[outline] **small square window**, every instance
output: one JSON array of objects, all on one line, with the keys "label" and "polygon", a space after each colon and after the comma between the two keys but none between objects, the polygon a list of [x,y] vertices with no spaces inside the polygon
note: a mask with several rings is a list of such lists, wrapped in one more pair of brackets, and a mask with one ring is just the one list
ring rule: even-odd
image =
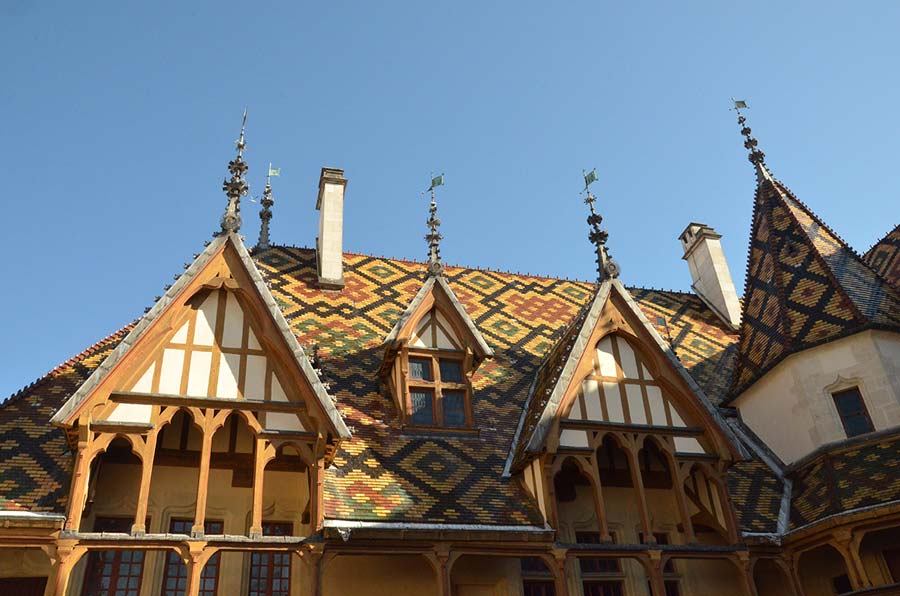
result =
[{"label": "small square window", "polygon": [[870,419],[860,392],[857,386],[849,389],[834,393],[833,398],[847,436],[852,437],[875,431]]},{"label": "small square window", "polygon": [[432,381],[433,377],[431,367],[431,360],[426,358],[410,358],[409,362],[410,378],[417,380]]},{"label": "small square window", "polygon": [[442,382],[463,383],[462,368],[462,363],[459,361],[441,359],[439,363],[441,379]]},{"label": "small square window", "polygon": [[425,390],[411,390],[411,420],[413,424],[430,426],[434,424],[433,392]]},{"label": "small square window", "polygon": [[465,392],[454,390],[444,390],[442,394],[445,425],[449,427],[458,427],[466,425],[465,398]]}]

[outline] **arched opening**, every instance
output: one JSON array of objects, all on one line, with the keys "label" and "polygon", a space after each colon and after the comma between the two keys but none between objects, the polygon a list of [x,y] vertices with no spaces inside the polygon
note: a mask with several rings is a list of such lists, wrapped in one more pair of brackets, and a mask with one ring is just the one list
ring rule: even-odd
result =
[{"label": "arched opening", "polygon": [[[155,531],[189,534],[195,513],[202,433],[189,411],[183,409],[176,412],[169,422],[160,428],[155,449],[148,498],[148,516],[159,518]],[[163,510],[172,512],[169,519],[161,519]],[[184,522],[190,522],[184,532]]]},{"label": "arched opening", "polygon": [[805,594],[844,594],[853,591],[848,572],[844,559],[837,549],[830,545],[825,544],[803,553],[798,560],[797,571],[801,586]]},{"label": "arched opening", "polygon": [[242,414],[238,412],[231,412],[212,437],[209,476],[207,487],[205,520],[210,521],[223,521],[224,533],[235,534],[247,534],[249,526],[249,517],[252,506],[252,493],[254,469],[255,434]]},{"label": "arched opening", "polygon": [[667,457],[653,437],[648,437],[638,454],[638,460],[651,527],[657,542],[664,544],[673,544],[681,542],[673,535],[682,530],[680,513],[673,489],[673,474]]},{"label": "arched opening", "polygon": [[620,528],[616,531],[611,530],[615,542],[624,543],[640,543],[640,538],[633,530],[642,524],[635,502],[639,497],[635,488],[627,454],[616,438],[611,434],[607,433],[596,453],[596,457],[609,528]]},{"label": "arched opening", "polygon": [[340,554],[331,559],[323,559],[321,594],[364,594],[368,596],[394,596],[398,594],[432,594],[439,593],[440,578],[434,567],[424,556],[412,554],[396,555],[360,555]]},{"label": "arched opening", "polygon": [[773,559],[764,558],[758,560],[755,564],[753,570],[753,579],[757,592],[758,596],[783,596],[793,594],[790,578],[786,570]]},{"label": "arched opening", "polygon": [[84,513],[81,519],[80,531],[110,531],[130,533],[136,513],[142,473],[142,460],[135,454],[132,442],[124,436],[116,436],[109,442],[108,446],[91,461]]},{"label": "arched opening", "polygon": [[721,491],[720,487],[710,476],[705,467],[699,464],[695,464],[686,478],[684,485],[684,491],[687,503],[688,512],[691,518],[696,540],[701,544],[720,545],[728,544],[729,539],[727,502]]},{"label": "arched opening", "polygon": [[[277,448],[273,459],[266,464],[263,475],[263,494],[262,507],[264,519],[287,520],[307,526],[310,522],[311,505],[310,501],[308,468],[303,460],[300,447],[293,444],[286,444]],[[295,535],[306,535],[298,528],[294,528]]]},{"label": "arched opening", "polygon": [[600,530],[593,485],[589,476],[575,459],[570,457],[564,460],[560,470],[554,477],[554,491],[557,503],[557,509],[561,539],[565,542],[585,542],[594,543],[600,541]]},{"label": "arched opening", "polygon": [[896,584],[900,585],[900,527],[894,527],[868,532],[861,541],[859,552],[867,576],[872,582],[874,586],[882,586]]}]

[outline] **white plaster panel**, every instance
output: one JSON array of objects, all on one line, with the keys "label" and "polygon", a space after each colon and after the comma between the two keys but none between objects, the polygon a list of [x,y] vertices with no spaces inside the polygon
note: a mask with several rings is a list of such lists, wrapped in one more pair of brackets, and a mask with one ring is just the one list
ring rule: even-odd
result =
[{"label": "white plaster panel", "polygon": [[704,449],[696,439],[691,437],[675,437],[674,440],[676,452],[687,453],[705,453]]},{"label": "white plaster panel", "polygon": [[455,349],[456,347],[453,343],[440,327],[441,326],[435,326],[436,336],[436,347],[442,349]]},{"label": "white plaster panel", "polygon": [[586,409],[586,419],[591,420],[600,421],[604,420],[600,398],[598,381],[589,379],[584,381],[582,385]]},{"label": "white plaster panel", "polygon": [[625,384],[625,388],[631,420],[635,424],[647,424],[647,418],[640,386],[629,384]]},{"label": "white plaster panel", "polygon": [[670,400],[667,404],[672,421],[672,427],[685,427],[686,425],[677,410],[674,404]]},{"label": "white plaster panel", "polygon": [[248,327],[248,348],[255,350],[260,350],[261,346],[258,341],[253,329]]},{"label": "white plaster panel", "polygon": [[110,415],[107,420],[117,422],[145,423],[149,423],[151,419],[152,406],[148,404],[132,404],[122,403],[117,405]]},{"label": "white plaster panel", "polygon": [[586,431],[566,429],[561,432],[560,439],[560,445],[568,447],[588,447],[589,445]]},{"label": "white plaster panel", "polygon": [[162,366],[160,373],[159,386],[159,392],[166,394],[179,394],[181,389],[181,381],[184,363],[184,358],[185,354],[184,350],[178,349],[166,348],[163,353]]},{"label": "white plaster panel", "polygon": [[286,395],[280,382],[274,373],[272,377],[271,398],[272,401],[287,402],[288,400]]},{"label": "white plaster panel", "polygon": [[245,398],[262,400],[265,395],[265,381],[267,358],[264,356],[247,355],[246,375],[244,393]]},{"label": "white plaster panel", "polygon": [[667,426],[667,420],[665,410],[665,405],[660,388],[649,384],[646,388],[648,400],[650,408],[651,424],[662,426]]},{"label": "white plaster panel", "polygon": [[439,311],[435,309],[434,312],[437,320],[443,328],[447,331],[446,336],[457,345],[462,345],[458,338],[453,331],[453,327],[444,315]]},{"label": "white plaster panel", "polygon": [[623,423],[625,422],[623,405],[621,399],[620,390],[618,384],[609,382],[603,382],[603,390],[610,422],[616,422]]},{"label": "white plaster panel", "polygon": [[191,355],[190,368],[188,376],[187,395],[194,397],[208,397],[209,386],[212,357],[212,352],[193,351]]},{"label": "white plaster panel", "polygon": [[222,339],[222,346],[229,348],[238,348],[242,347],[244,314],[235,295],[231,292],[227,292],[226,297],[225,316]]},{"label": "white plaster panel", "polygon": [[638,379],[638,371],[636,359],[636,355],[627,341],[617,338],[616,341],[619,352],[621,362],[620,365],[626,378],[633,379]]},{"label": "white plaster panel", "polygon": [[156,367],[156,362],[152,362],[146,371],[132,387],[130,391],[148,393],[152,392],[152,382]]},{"label": "white plaster panel", "polygon": [[599,371],[602,376],[617,377],[615,360],[612,349],[611,336],[605,336],[598,344],[596,352],[597,359],[599,366]]},{"label": "white plaster panel", "polygon": [[214,339],[214,331],[216,323],[218,303],[218,292],[211,292],[203,302],[198,311],[195,326],[193,343],[197,345],[212,346]]},{"label": "white plaster panel", "polygon": [[238,395],[238,384],[240,360],[240,356],[236,354],[221,353],[220,356],[220,364],[217,385],[216,397],[225,398],[236,398]]},{"label": "white plaster panel", "polygon": [[186,344],[188,340],[188,333],[189,323],[185,322],[173,336],[170,343]]},{"label": "white plaster panel", "polygon": [[305,431],[305,428],[297,415],[287,412],[266,412],[266,423],[265,427],[270,430],[295,431]]}]

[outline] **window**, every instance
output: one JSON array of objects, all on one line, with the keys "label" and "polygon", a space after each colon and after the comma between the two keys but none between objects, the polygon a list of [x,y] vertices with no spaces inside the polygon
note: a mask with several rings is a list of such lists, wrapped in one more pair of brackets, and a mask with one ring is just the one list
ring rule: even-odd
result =
[{"label": "window", "polygon": [[601,580],[599,581],[583,581],[583,592],[584,596],[624,596],[623,581],[613,580]]},{"label": "window", "polygon": [[524,557],[520,559],[521,572],[523,577],[523,596],[555,596],[555,586],[552,574],[543,561],[537,557]]},{"label": "window", "polygon": [[465,428],[471,426],[469,400],[470,388],[464,373],[464,363],[462,356],[451,351],[422,350],[408,355],[409,408],[408,421],[410,425],[418,427],[432,427]]},{"label": "window", "polygon": [[523,579],[523,596],[555,596],[555,588],[553,580],[537,579]]},{"label": "window", "polygon": [[[620,573],[621,569],[618,559],[608,558],[579,558],[579,562],[582,573]],[[598,544],[601,542],[599,532],[576,532],[576,543]],[[611,533],[612,542],[616,543],[617,539],[615,534]]]},{"label": "window", "polygon": [[[112,550],[110,551],[91,551],[88,558],[87,568],[82,595],[87,596],[139,596],[145,552],[130,550]],[[98,532],[130,532],[134,518],[101,518],[97,517],[93,529]]]},{"label": "window", "polygon": [[875,431],[858,387],[854,387],[849,389],[833,393],[833,396],[837,410],[848,438]]},{"label": "window", "polygon": [[[251,552],[251,558],[249,596],[290,596],[290,580],[291,552]],[[263,536],[291,536],[293,532],[292,523],[283,523],[263,522]]]},{"label": "window", "polygon": [[[176,552],[169,552],[166,561],[161,592],[162,596],[184,596],[187,580],[187,568]],[[199,596],[216,596],[218,584],[219,554],[217,553],[208,560],[202,571],[199,592]],[[170,532],[180,534],[190,534],[193,524],[193,520],[179,519],[172,519],[170,523]],[[206,521],[204,525],[204,533],[209,534],[223,534],[223,528],[222,521]]]}]

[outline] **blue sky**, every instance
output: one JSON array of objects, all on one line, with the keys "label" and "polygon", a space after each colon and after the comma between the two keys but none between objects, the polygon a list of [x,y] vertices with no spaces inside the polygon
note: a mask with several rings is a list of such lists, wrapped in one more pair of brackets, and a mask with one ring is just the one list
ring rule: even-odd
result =
[{"label": "blue sky", "polygon": [[[268,161],[283,169],[275,184],[274,242],[311,247],[316,235],[316,188],[320,166],[346,169],[345,248],[355,252],[422,259],[427,205],[421,195],[431,171],[447,174],[439,200],[446,262],[590,280],[595,275],[580,189],[582,168],[598,167],[598,204],[626,284],[687,290],[691,281],[676,238],[688,222],[698,219],[720,231],[736,283],[742,288],[754,184],[728,98],[746,98],[752,108],[747,115],[775,173],[858,250],[864,250],[898,222],[900,135],[897,115],[900,4],[892,2],[491,2],[79,3],[37,0],[3,0],[0,4],[0,48],[2,53],[0,161],[4,178],[0,395],[9,394],[142,313],[216,228],[226,201],[220,189],[244,107],[249,107],[247,156],[252,195],[261,191]],[[243,202],[248,245],[258,232],[257,204]]]}]

